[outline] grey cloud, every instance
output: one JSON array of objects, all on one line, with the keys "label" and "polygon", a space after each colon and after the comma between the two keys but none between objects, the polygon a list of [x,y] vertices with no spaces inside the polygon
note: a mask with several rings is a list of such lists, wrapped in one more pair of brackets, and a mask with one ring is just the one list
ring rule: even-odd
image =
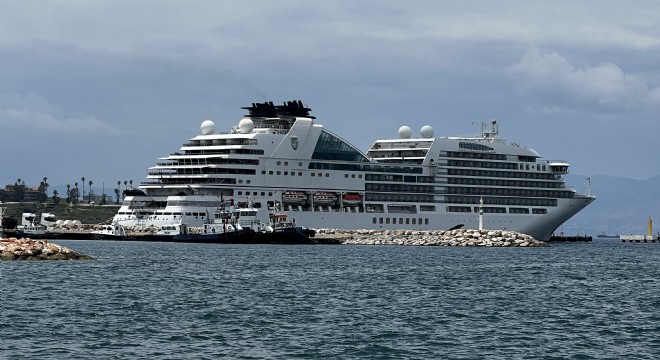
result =
[{"label": "grey cloud", "polygon": [[[521,59],[509,67],[507,71],[512,77],[515,87],[522,93],[533,98],[544,106],[565,108],[580,107],[590,107],[596,110],[619,110],[624,111],[635,110],[656,100],[657,89],[653,89],[638,76],[625,73],[618,65],[610,63],[602,63],[592,66],[576,67],[565,58],[556,52],[543,53],[536,47],[531,47]],[[543,103],[553,99],[556,103]]]}]

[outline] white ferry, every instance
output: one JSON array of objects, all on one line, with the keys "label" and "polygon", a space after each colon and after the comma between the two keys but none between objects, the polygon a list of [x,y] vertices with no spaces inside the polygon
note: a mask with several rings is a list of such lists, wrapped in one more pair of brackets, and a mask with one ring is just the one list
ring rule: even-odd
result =
[{"label": "white ferry", "polygon": [[[201,123],[201,135],[192,138],[177,151],[161,159],[148,170],[147,181],[141,183],[138,188],[125,191],[124,201],[113,221],[128,226],[165,225],[182,222],[189,226],[202,226],[216,210],[221,198],[253,202],[257,208],[277,209],[296,221],[311,228],[376,229],[447,229],[457,227],[478,228],[480,211],[484,228],[514,230],[544,241],[562,224],[594,200],[593,196],[583,195],[566,186],[562,177],[569,169],[568,162],[543,160],[535,150],[508,142],[498,135],[498,123],[482,124],[480,134],[473,137],[436,137],[431,126],[424,126],[416,138],[408,126],[400,127],[397,139],[377,140],[365,153],[318,123],[308,107],[296,100],[277,105],[270,102],[253,104],[243,108],[249,113],[226,133],[217,133],[215,125],[210,119]],[[266,224],[268,211],[263,211],[261,221]]]}]

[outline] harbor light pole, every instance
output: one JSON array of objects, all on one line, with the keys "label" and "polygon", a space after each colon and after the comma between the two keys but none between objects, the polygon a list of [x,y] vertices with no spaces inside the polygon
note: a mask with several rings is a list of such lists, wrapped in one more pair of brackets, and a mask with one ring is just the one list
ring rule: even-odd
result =
[{"label": "harbor light pole", "polygon": [[479,214],[479,230],[483,230],[483,197],[480,197]]}]

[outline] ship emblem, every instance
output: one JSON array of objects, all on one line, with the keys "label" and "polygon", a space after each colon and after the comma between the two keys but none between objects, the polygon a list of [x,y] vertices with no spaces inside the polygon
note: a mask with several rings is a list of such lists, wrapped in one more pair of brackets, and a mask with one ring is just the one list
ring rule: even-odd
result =
[{"label": "ship emblem", "polygon": [[294,150],[297,150],[299,142],[298,144],[298,137],[292,137],[291,140],[291,145]]}]

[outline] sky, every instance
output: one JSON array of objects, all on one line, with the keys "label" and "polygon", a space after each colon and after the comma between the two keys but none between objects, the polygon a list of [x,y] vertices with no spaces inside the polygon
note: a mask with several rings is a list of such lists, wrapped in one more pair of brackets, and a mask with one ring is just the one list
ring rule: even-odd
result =
[{"label": "sky", "polygon": [[73,184],[83,177],[109,190],[119,181],[132,180],[136,186],[159,158],[177,151],[188,139],[201,133],[200,124],[207,119],[215,121],[218,131],[227,131],[247,113],[240,108],[253,102],[302,100],[325,127],[365,151],[378,138],[396,138],[399,126],[410,125],[415,137],[423,125],[432,125],[436,136],[475,135],[479,123],[497,119],[502,137],[535,149],[548,160],[568,160],[572,174],[620,176],[642,180],[660,174],[660,2],[654,1],[345,1],[206,1],[0,0],[0,145],[5,155],[0,158],[0,187],[20,179],[35,187],[44,176],[52,186]]}]

